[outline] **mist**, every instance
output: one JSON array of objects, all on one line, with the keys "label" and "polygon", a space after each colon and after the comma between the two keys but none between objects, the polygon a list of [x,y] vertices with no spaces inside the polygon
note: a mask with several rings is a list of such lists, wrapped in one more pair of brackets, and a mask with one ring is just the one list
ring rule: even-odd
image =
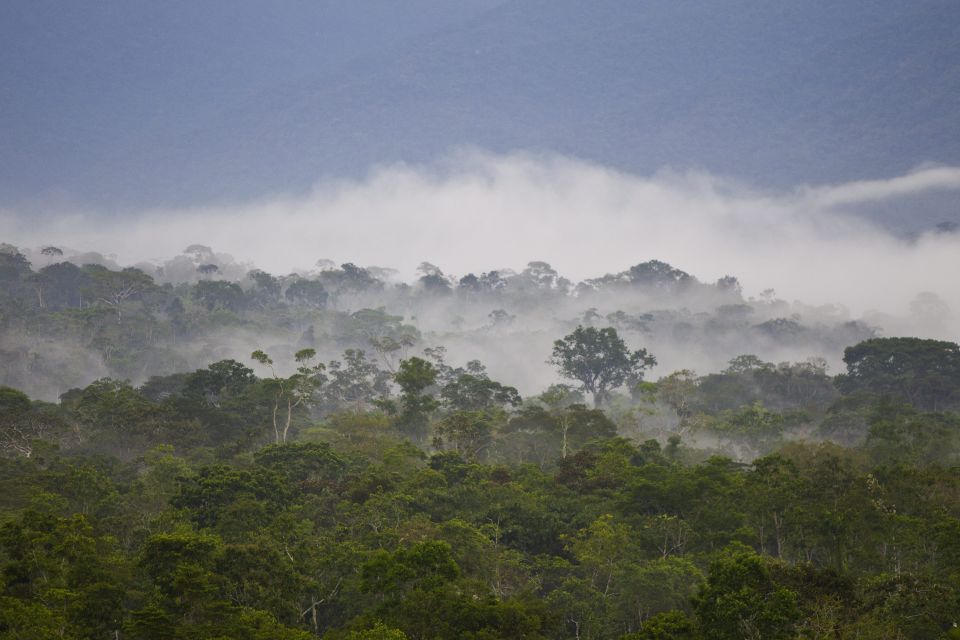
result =
[{"label": "mist", "polygon": [[[653,378],[678,370],[718,371],[734,356],[750,352],[773,362],[823,358],[834,371],[842,370],[843,348],[873,335],[907,335],[954,340],[960,332],[960,290],[954,279],[960,268],[960,236],[947,225],[907,237],[870,218],[875,207],[902,206],[905,215],[931,194],[952,194],[960,189],[960,167],[930,167],[887,179],[769,191],[701,172],[664,170],[644,177],[566,157],[528,154],[496,155],[471,151],[429,165],[376,167],[364,181],[319,181],[310,193],[183,209],[130,211],[118,216],[92,212],[51,211],[38,222],[9,209],[0,216],[0,237],[17,246],[37,269],[64,259],[79,265],[94,263],[113,269],[136,264],[158,282],[196,284],[202,264],[217,264],[216,278],[253,286],[246,274],[255,267],[280,276],[316,277],[322,269],[346,262],[360,265],[389,285],[383,290],[337,297],[334,308],[340,314],[381,307],[411,323],[423,336],[416,349],[444,345],[452,365],[483,359],[493,375],[530,395],[559,380],[546,361],[553,341],[578,324],[608,325],[612,314],[622,314],[618,329],[634,347],[649,347],[660,361]],[[220,357],[247,360],[253,346],[291,355],[308,325],[244,327],[228,324],[169,346],[167,353],[122,374],[139,382],[154,374],[199,368]],[[522,276],[506,299],[417,294],[418,264],[431,262],[451,285],[467,273],[519,274],[531,260],[547,262],[568,285],[525,293]],[[669,263],[707,285],[727,276],[737,277],[739,288],[733,297],[711,286],[658,292],[618,288],[614,274],[599,288],[589,283],[651,259]],[[35,376],[33,392],[53,399],[65,386],[114,373],[76,345],[57,345],[63,357],[54,357],[17,332],[4,335],[5,348],[44,352],[54,370],[80,352],[89,361],[67,379],[49,383]],[[336,358],[345,347],[369,348],[368,342],[326,338],[315,344],[322,358]],[[315,324],[317,336],[338,336],[338,326]],[[48,244],[65,249],[63,258],[39,251]],[[491,315],[498,307],[510,323],[497,323]]]},{"label": "mist", "polygon": [[635,175],[569,158],[526,154],[501,156],[467,152],[432,166],[394,165],[373,170],[365,181],[320,181],[308,195],[276,197],[234,205],[198,206],[186,209],[132,211],[108,218],[93,212],[58,212],[38,225],[15,211],[4,211],[0,220],[0,235],[17,245],[64,245],[88,250],[108,247],[124,265],[178,254],[188,244],[198,242],[235,255],[275,274],[311,269],[319,258],[396,267],[401,277],[411,278],[418,263],[427,259],[452,275],[503,267],[519,268],[531,260],[547,261],[569,278],[579,279],[616,271],[651,257],[681,266],[706,281],[734,273],[750,296],[772,288],[783,298],[815,304],[843,303],[853,312],[903,313],[918,292],[933,292],[955,309],[960,300],[960,290],[952,280],[960,265],[960,237],[951,233],[928,233],[905,239],[869,221],[870,205],[897,199],[908,216],[911,197],[933,191],[960,191],[960,168],[936,167],[889,179],[771,192],[700,172],[664,170],[652,176]]}]

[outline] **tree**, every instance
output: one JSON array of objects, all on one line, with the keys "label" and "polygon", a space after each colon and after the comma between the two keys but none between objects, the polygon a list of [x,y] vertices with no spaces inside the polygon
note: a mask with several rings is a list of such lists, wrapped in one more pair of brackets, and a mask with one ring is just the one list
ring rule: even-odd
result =
[{"label": "tree", "polygon": [[527,267],[520,273],[509,278],[508,283],[509,290],[512,295],[522,297],[529,304],[552,295],[562,296],[567,294],[571,285],[570,281],[562,277],[549,263],[541,261],[528,262]]},{"label": "tree", "polygon": [[631,352],[613,327],[599,328],[578,326],[572,333],[555,342],[550,363],[557,366],[562,376],[579,381],[583,390],[593,395],[595,407],[599,407],[609,396],[610,391],[621,386],[629,379],[642,380],[643,371],[656,364],[656,359],[643,348]]},{"label": "tree", "polygon": [[557,588],[550,592],[546,599],[547,605],[559,619],[554,637],[574,638],[578,640],[592,640],[604,637],[603,628],[606,617],[608,602],[589,580],[573,577],[569,577]]},{"label": "tree", "polygon": [[[62,518],[28,509],[22,516],[5,522],[0,529],[0,551],[3,559],[0,565],[5,587],[0,595],[0,637],[30,639],[115,637],[123,619],[124,569],[116,540],[109,536],[98,536],[85,516],[78,515]],[[35,602],[43,607],[31,606]]]},{"label": "tree", "polygon": [[114,309],[119,323],[122,319],[122,311],[124,303],[128,300],[137,298],[157,288],[151,277],[139,269],[133,268],[126,268],[120,271],[113,271],[99,265],[87,264],[82,268],[88,277],[88,288],[86,294],[88,298]]},{"label": "tree", "polygon": [[673,409],[676,414],[678,421],[676,432],[682,436],[687,432],[695,412],[693,406],[699,384],[699,379],[694,371],[684,369],[675,372],[659,380],[656,384],[656,395]]},{"label": "tree", "polygon": [[220,271],[219,267],[215,264],[202,264],[197,267],[197,271],[204,276],[210,276],[219,272]]},{"label": "tree", "polygon": [[699,637],[695,632],[694,623],[681,611],[672,610],[656,614],[645,621],[641,630],[635,633],[622,636],[621,640],[693,640]]},{"label": "tree", "polygon": [[759,401],[751,405],[743,406],[736,410],[726,410],[721,412],[716,421],[710,421],[709,425],[711,429],[719,434],[736,439],[745,439],[755,446],[765,446],[778,441],[782,436],[786,421],[783,414],[766,409]]},{"label": "tree", "polygon": [[735,357],[728,362],[728,366],[722,373],[729,374],[735,375],[740,374],[754,373],[760,371],[773,371],[774,365],[764,361],[752,354],[744,354]]},{"label": "tree", "polygon": [[697,279],[685,272],[661,261],[651,260],[631,267],[625,271],[586,281],[586,285],[594,290],[611,289],[621,289],[627,287],[637,288],[649,292],[658,292],[671,293],[686,290],[698,284]]},{"label": "tree", "polygon": [[566,404],[565,400],[579,400],[579,394],[569,394],[563,385],[554,385],[538,398],[546,407],[531,405],[524,407],[502,428],[502,450],[521,461],[536,461],[542,466],[558,457],[565,461],[571,453],[581,450],[589,441],[613,438],[617,433],[616,426],[601,410],[588,408],[582,404]]},{"label": "tree", "polygon": [[785,557],[787,536],[791,528],[787,515],[790,509],[798,500],[799,483],[797,470],[793,462],[779,455],[773,455],[756,459],[753,464],[754,471],[747,476],[746,487],[749,497],[749,506],[748,513],[754,517],[754,529],[757,533],[759,549],[763,553],[767,553],[767,540],[770,539],[772,549],[770,553],[780,559]]},{"label": "tree", "polygon": [[347,636],[347,640],[407,640],[408,636],[398,629],[390,627],[378,622],[372,628],[361,631],[353,631]]},{"label": "tree", "polygon": [[334,488],[342,481],[346,467],[346,462],[330,449],[328,444],[311,442],[282,445],[270,445],[254,454],[255,461],[260,465],[285,476],[288,481],[302,491],[319,491],[325,488]]},{"label": "tree", "polygon": [[[24,283],[32,274],[30,262],[21,254],[17,248],[5,243],[0,243],[0,299],[6,299],[17,300],[24,291]],[[7,302],[2,306],[7,306]]]},{"label": "tree", "polygon": [[287,300],[297,305],[313,309],[320,310],[325,308],[329,295],[326,289],[320,281],[305,279],[298,279],[287,288],[284,294]]},{"label": "tree", "polygon": [[[187,375],[180,390],[173,389],[173,393],[163,402],[173,408],[182,425],[192,427],[189,432],[214,445],[234,447],[257,439],[267,417],[261,399],[256,392],[263,389],[253,370],[234,360],[223,360]],[[181,446],[187,433],[181,429],[177,441]]]},{"label": "tree", "polygon": [[67,262],[60,262],[41,268],[34,283],[35,287],[43,287],[36,293],[43,298],[43,307],[54,310],[63,308],[74,307],[78,308],[82,307],[83,296],[82,289],[90,284],[88,274],[74,264]]},{"label": "tree", "polygon": [[472,273],[468,274],[459,280],[458,285],[458,291],[465,294],[475,296],[500,294],[507,285],[507,282],[498,271],[492,271],[488,273],[482,273],[479,277]]},{"label": "tree", "polygon": [[907,461],[915,465],[940,464],[948,467],[960,461],[960,415],[952,413],[921,413],[911,405],[883,399],[868,419],[869,431],[865,445],[879,462],[888,463]]},{"label": "tree", "polygon": [[420,275],[419,282],[422,287],[425,294],[439,296],[448,295],[453,292],[449,281],[440,268],[428,262],[422,262],[418,267],[417,271]]},{"label": "tree", "polygon": [[266,309],[270,308],[278,302],[281,290],[281,283],[276,277],[264,271],[257,269],[247,272],[247,278],[252,284],[248,295],[251,300],[260,307]]},{"label": "tree", "polygon": [[488,413],[481,411],[458,410],[444,417],[437,425],[434,446],[441,449],[445,444],[458,453],[466,460],[475,460],[482,457],[483,451],[492,443],[493,426],[491,417]]},{"label": "tree", "polygon": [[440,394],[445,404],[454,410],[475,411],[502,407],[506,405],[514,407],[521,403],[521,398],[517,390],[513,387],[503,385],[490,379],[484,367],[479,361],[475,360],[467,363],[466,371],[459,369],[449,371],[448,381],[444,384]]},{"label": "tree", "polygon": [[776,584],[771,577],[767,562],[742,545],[728,549],[711,565],[707,579],[694,600],[694,606],[704,637],[710,640],[783,639],[794,637],[793,629],[800,616],[795,592]]},{"label": "tree", "polygon": [[637,556],[631,529],[622,523],[615,522],[612,515],[606,514],[596,519],[586,528],[578,532],[577,536],[568,542],[568,549],[586,571],[592,586],[606,598],[610,595],[617,574],[623,571],[630,559]]},{"label": "tree", "polygon": [[170,501],[174,507],[188,509],[190,518],[201,528],[218,528],[221,532],[241,537],[264,526],[290,503],[291,488],[287,479],[279,472],[264,466],[257,465],[246,471],[223,465],[214,465],[202,468],[192,476],[180,479],[180,490]]},{"label": "tree", "polygon": [[[269,368],[273,377],[268,381],[273,397],[272,420],[276,444],[286,443],[294,412],[300,406],[312,402],[314,395],[325,380],[322,373],[325,368],[321,362],[311,367],[309,363],[317,353],[312,349],[303,349],[295,353],[295,360],[298,366],[294,374],[286,378],[279,376],[274,368],[272,359],[262,350],[256,350],[251,355],[252,359]],[[281,405],[286,405],[286,417],[281,428],[277,418]]]},{"label": "tree", "polygon": [[403,317],[388,314],[383,307],[376,309],[361,309],[351,314],[349,331],[355,334],[358,342],[365,341],[371,345],[381,358],[387,369],[395,374],[394,357],[398,354],[402,355],[406,349],[416,343],[419,337],[417,329],[410,325],[403,324]]},{"label": "tree", "polygon": [[0,385],[0,451],[8,455],[30,457],[36,445],[37,440],[56,440],[66,428],[59,415],[42,407],[35,410],[28,396],[17,390]]},{"label": "tree", "polygon": [[693,276],[664,262],[656,260],[652,260],[631,267],[628,271],[631,283],[640,286],[671,291],[697,282]]},{"label": "tree", "polygon": [[144,607],[131,613],[126,636],[139,640],[167,638],[229,638],[239,640],[305,640],[314,637],[308,633],[281,625],[267,612],[237,605],[222,594],[228,584],[221,572],[225,564],[230,565],[230,549],[216,536],[183,531],[153,535],[145,541],[141,550],[139,567],[151,580],[154,587]]},{"label": "tree", "polygon": [[847,373],[836,376],[835,383],[842,393],[849,394],[861,391],[903,398],[922,410],[937,411],[953,407],[960,401],[960,346],[952,342],[906,337],[892,338],[874,338],[845,349],[843,359],[847,366]]},{"label": "tree", "polygon": [[572,412],[580,412],[581,409],[586,409],[582,405],[583,396],[580,392],[562,384],[550,385],[538,398],[547,408],[551,417],[555,418],[557,429],[561,436],[561,458],[566,458],[569,450],[569,438],[571,429],[573,425]]},{"label": "tree", "polygon": [[335,299],[343,294],[360,293],[379,289],[383,287],[383,283],[372,276],[368,270],[357,266],[351,263],[346,263],[341,265],[340,269],[327,269],[320,272],[320,280]]},{"label": "tree", "polygon": [[394,603],[415,590],[431,591],[460,576],[460,569],[453,558],[450,547],[447,543],[438,541],[416,543],[410,549],[399,549],[392,554],[380,549],[360,568],[362,592],[380,594],[387,603]]},{"label": "tree", "polygon": [[241,311],[245,305],[245,295],[240,286],[235,283],[222,280],[204,280],[196,284],[192,290],[192,296],[209,311],[213,311],[217,309],[223,309],[235,312]]},{"label": "tree", "polygon": [[432,395],[427,393],[428,389],[435,384],[438,374],[437,369],[429,362],[417,357],[413,357],[402,361],[394,379],[401,388],[402,392],[400,398],[402,407],[398,422],[401,431],[416,440],[423,441],[427,435],[429,424],[429,416],[439,405]]},{"label": "tree", "polygon": [[76,395],[75,399],[68,402],[65,393],[64,402],[72,406],[73,412],[83,429],[83,435],[94,444],[111,448],[121,455],[128,455],[136,444],[143,444],[142,440],[149,437],[156,428],[160,410],[159,406],[149,401],[127,382],[106,378],[102,378],[93,382]]},{"label": "tree", "polygon": [[[690,559],[682,556],[672,556],[638,563],[627,561],[619,569],[621,585],[615,599],[614,609],[624,628],[643,630],[638,638],[646,640],[674,639],[692,637],[692,622],[686,615],[690,599],[703,579],[703,574]],[[678,635],[671,635],[669,631],[676,631]]]},{"label": "tree", "polygon": [[343,355],[343,362],[336,360],[330,361],[327,366],[329,379],[323,396],[333,404],[334,408],[351,408],[358,414],[377,398],[389,396],[389,374],[379,369],[374,362],[367,360],[364,350],[347,349]]},{"label": "tree", "polygon": [[198,370],[191,374],[184,382],[183,391],[187,393],[203,399],[205,403],[215,407],[221,407],[227,398],[242,394],[248,387],[256,382],[256,377],[253,370],[234,360],[228,359],[210,364],[207,368]]}]

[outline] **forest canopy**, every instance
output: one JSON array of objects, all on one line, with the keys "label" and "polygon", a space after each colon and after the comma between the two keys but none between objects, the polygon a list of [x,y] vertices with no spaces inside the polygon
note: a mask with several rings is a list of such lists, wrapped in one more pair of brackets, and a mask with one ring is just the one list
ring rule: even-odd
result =
[{"label": "forest canopy", "polygon": [[[453,279],[429,263],[412,285],[351,263],[283,277],[245,268],[199,246],[161,270],[66,261],[52,249],[38,258],[7,247],[0,255],[3,380],[0,396],[0,638],[495,639],[955,638],[960,605],[960,346],[947,340],[878,336],[878,329],[857,320],[776,300],[745,298],[734,277],[707,284],[665,263],[650,261],[594,281],[572,284],[542,262],[517,273],[495,271]],[[667,367],[700,350],[725,359],[713,368]]]}]

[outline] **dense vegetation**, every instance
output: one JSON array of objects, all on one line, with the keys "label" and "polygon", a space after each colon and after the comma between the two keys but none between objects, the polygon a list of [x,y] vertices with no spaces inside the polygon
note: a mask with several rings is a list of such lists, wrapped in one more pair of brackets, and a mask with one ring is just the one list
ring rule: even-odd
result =
[{"label": "dense vegetation", "polygon": [[[154,375],[194,370],[223,359],[246,360],[252,349],[264,349],[286,367],[300,348],[315,348],[324,360],[339,359],[346,349],[363,350],[386,369],[395,369],[400,358],[425,348],[444,346],[462,362],[478,358],[520,389],[535,393],[556,379],[544,362],[555,339],[579,326],[612,327],[630,342],[650,346],[662,367],[720,370],[731,357],[750,352],[774,362],[818,356],[838,361],[844,348],[876,335],[876,327],[891,327],[886,317],[853,318],[841,307],[816,307],[782,300],[769,290],[756,299],[743,297],[738,279],[728,276],[708,284],[668,264],[651,259],[621,272],[573,283],[544,262],[531,262],[519,273],[504,269],[453,277],[427,262],[420,265],[419,278],[411,284],[399,281],[392,270],[320,261],[313,271],[275,276],[196,244],[168,262],[123,268],[99,254],[70,252],[53,246],[31,251],[0,244],[0,355],[4,362],[0,383],[28,391],[33,396],[54,401],[64,392],[104,376],[141,382]],[[915,302],[913,324],[934,324],[944,317],[938,298],[927,293]]]},{"label": "dense vegetation", "polygon": [[[843,358],[845,373],[831,377],[822,358],[775,364],[755,355],[733,356],[721,371],[704,375],[683,368],[652,380],[665,311],[573,314],[536,357],[565,381],[523,395],[476,359],[457,362],[440,341],[385,309],[345,306],[370,289],[391,300],[454,300],[458,309],[501,301],[489,321],[495,326],[552,296],[584,301],[605,288],[639,299],[709,297],[718,311],[668,325],[694,346],[712,329],[721,341],[738,332],[783,341],[800,332],[821,346],[841,339],[832,326],[807,327],[798,319],[743,321],[778,302],[743,300],[732,279],[708,286],[663,263],[647,263],[579,289],[535,265],[522,274],[451,279],[426,268],[416,287],[388,286],[366,269],[345,265],[310,278],[244,272],[239,281],[204,279],[216,271],[201,260],[195,282],[159,284],[144,271],[53,262],[35,272],[23,253],[3,251],[2,335],[24,341],[2,355],[8,380],[68,340],[81,352],[112,373],[43,401],[10,386],[0,388],[0,638],[256,639],[665,638],[956,638],[960,609],[960,351],[955,343],[915,338],[879,338],[855,323]],[[242,358],[213,358],[192,371],[174,359],[178,343],[197,347],[217,323],[250,330],[273,321],[294,340],[247,341]],[[520,290],[538,268],[548,285]]]}]

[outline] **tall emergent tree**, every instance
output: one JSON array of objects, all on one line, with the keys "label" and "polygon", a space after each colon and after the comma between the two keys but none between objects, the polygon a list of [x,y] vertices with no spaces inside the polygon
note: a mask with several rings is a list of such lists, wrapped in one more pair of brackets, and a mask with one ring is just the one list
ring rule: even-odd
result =
[{"label": "tall emergent tree", "polygon": [[548,362],[557,366],[561,375],[567,378],[579,381],[582,390],[593,395],[595,407],[599,407],[608,397],[610,392],[629,380],[638,382],[642,379],[643,371],[655,365],[657,360],[644,349],[630,351],[612,326],[599,329],[580,325],[570,334],[555,342],[551,358]]},{"label": "tall emergent tree", "polygon": [[437,369],[429,362],[417,357],[412,357],[401,362],[398,370],[394,377],[395,382],[401,387],[401,410],[398,419],[398,425],[403,433],[417,442],[425,441],[429,428],[430,414],[439,407],[439,403],[428,390],[435,385],[438,375]]},{"label": "tall emergent tree", "polygon": [[[286,378],[279,376],[274,368],[272,359],[262,350],[256,350],[251,355],[252,359],[270,368],[273,378],[265,381],[271,388],[273,398],[272,419],[276,444],[286,443],[291,425],[294,411],[302,405],[308,405],[313,399],[315,394],[325,380],[323,373],[325,366],[321,363],[311,366],[310,361],[317,355],[314,349],[303,349],[295,353],[295,359],[298,366],[294,374]],[[281,428],[277,417],[282,404],[286,404],[286,417]]]}]

